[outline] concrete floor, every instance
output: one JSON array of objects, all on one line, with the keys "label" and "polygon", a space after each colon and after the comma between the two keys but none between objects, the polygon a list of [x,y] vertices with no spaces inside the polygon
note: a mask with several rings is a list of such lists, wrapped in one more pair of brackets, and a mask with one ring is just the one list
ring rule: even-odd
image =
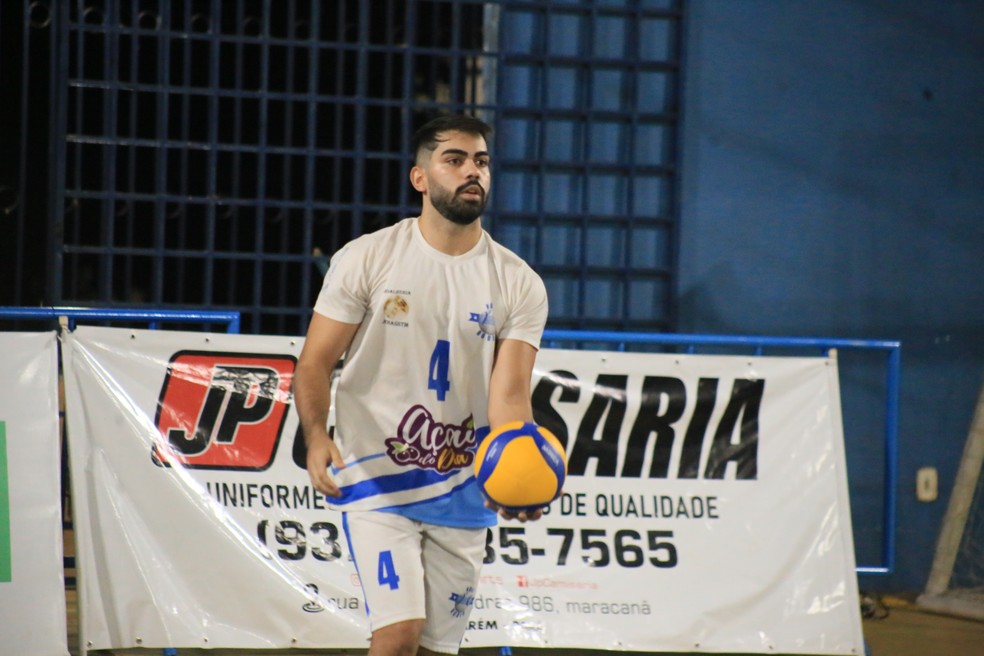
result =
[{"label": "concrete floor", "polygon": [[882,599],[888,615],[881,619],[864,619],[863,630],[871,656],[984,656],[984,622],[953,617],[927,612],[913,603],[914,595],[902,596],[887,596]]},{"label": "concrete floor", "polygon": [[[914,595],[883,597],[874,618],[863,620],[863,629],[870,656],[984,656],[984,622],[962,619],[930,613],[922,610],[913,604]],[[178,656],[297,656],[362,655],[364,651],[285,650],[181,649]],[[516,648],[511,651],[516,656],[609,656],[614,652],[590,650],[549,650]],[[69,646],[72,656],[79,655],[77,601],[75,590],[68,590],[67,598],[69,635]],[[87,653],[93,656],[158,656],[162,650],[155,649],[94,650]],[[461,656],[498,656],[498,649],[464,649]]]}]

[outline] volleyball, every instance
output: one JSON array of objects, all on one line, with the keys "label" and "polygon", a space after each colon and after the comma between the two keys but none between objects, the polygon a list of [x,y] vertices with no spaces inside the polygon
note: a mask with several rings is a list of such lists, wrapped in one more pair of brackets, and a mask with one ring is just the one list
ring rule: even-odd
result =
[{"label": "volleyball", "polygon": [[480,488],[487,498],[499,506],[511,512],[529,511],[544,507],[560,495],[566,475],[566,459],[564,449],[559,440],[547,429],[534,423],[517,421],[502,425],[488,434],[479,445],[474,464],[475,475]]}]

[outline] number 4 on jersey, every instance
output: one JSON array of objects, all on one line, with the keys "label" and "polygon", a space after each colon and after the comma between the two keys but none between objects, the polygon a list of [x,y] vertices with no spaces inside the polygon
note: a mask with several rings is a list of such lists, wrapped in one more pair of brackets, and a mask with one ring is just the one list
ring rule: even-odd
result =
[{"label": "number 4 on jersey", "polygon": [[446,340],[438,340],[431,355],[428,378],[428,389],[435,390],[438,401],[444,401],[447,393],[451,385],[449,377],[450,343]]}]

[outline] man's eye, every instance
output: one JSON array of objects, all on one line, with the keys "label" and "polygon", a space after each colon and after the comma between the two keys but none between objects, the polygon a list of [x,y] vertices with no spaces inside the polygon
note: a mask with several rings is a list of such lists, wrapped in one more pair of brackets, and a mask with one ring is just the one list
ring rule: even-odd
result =
[{"label": "man's eye", "polygon": [[488,160],[477,160],[476,163],[479,167],[488,167],[490,163]]}]

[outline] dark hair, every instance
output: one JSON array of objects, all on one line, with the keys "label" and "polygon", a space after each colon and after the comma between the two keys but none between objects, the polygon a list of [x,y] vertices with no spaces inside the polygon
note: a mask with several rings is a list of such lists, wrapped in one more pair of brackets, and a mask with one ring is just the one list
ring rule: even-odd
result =
[{"label": "dark hair", "polygon": [[486,139],[492,131],[492,127],[475,117],[464,115],[442,115],[429,121],[416,131],[411,140],[411,153],[415,161],[422,149],[432,151],[437,148],[438,142],[443,140],[438,138],[438,134],[450,131],[457,131],[475,135],[479,135]]}]

